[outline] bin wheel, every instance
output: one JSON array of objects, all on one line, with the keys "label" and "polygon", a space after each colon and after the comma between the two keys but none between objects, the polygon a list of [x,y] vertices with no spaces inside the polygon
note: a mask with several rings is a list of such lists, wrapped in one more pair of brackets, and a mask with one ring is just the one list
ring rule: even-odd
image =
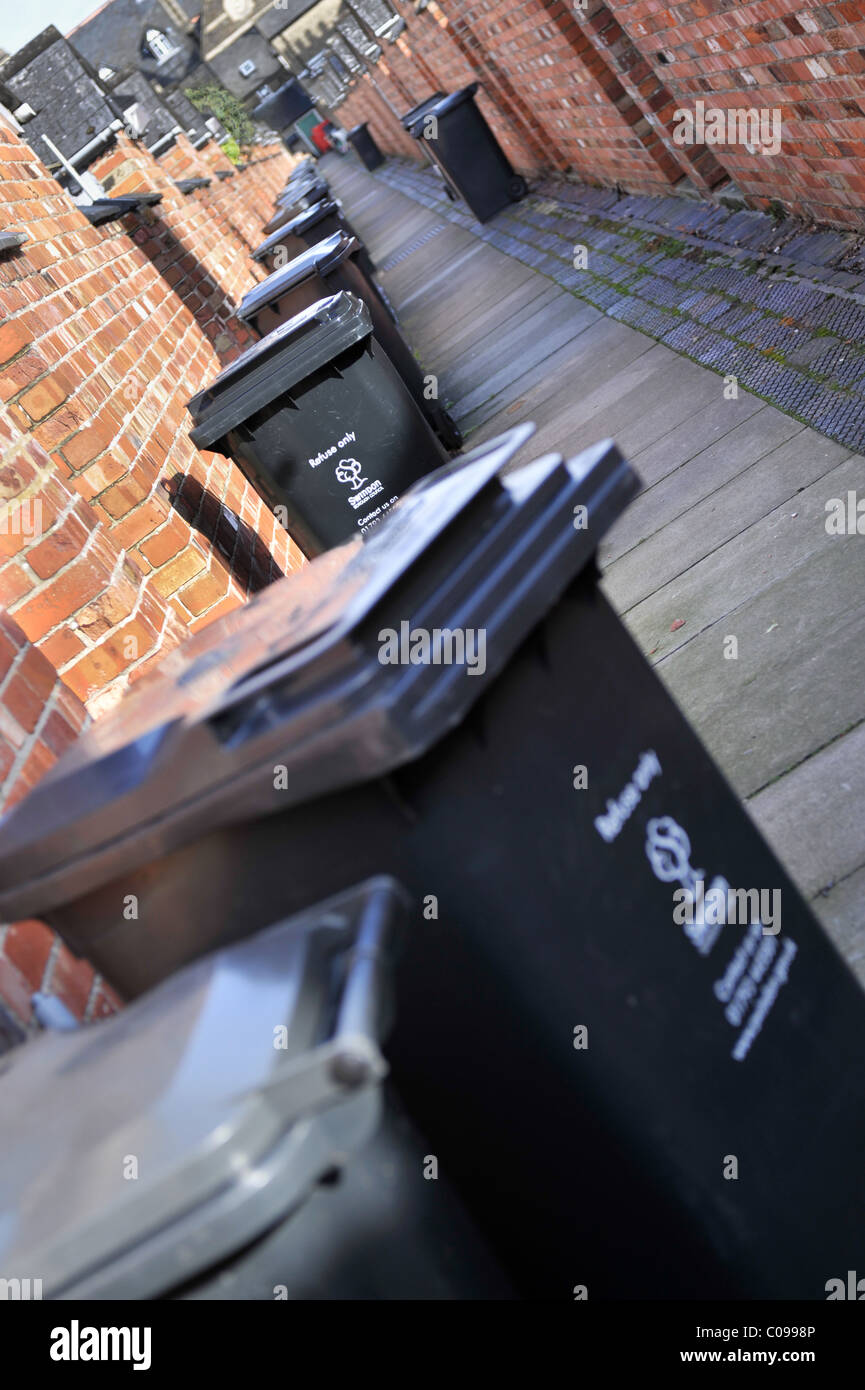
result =
[{"label": "bin wheel", "polygon": [[461,431],[448,412],[440,407],[436,407],[433,427],[441,442],[449,452],[456,453],[461,449],[464,441]]},{"label": "bin wheel", "polygon": [[511,199],[515,201],[519,200],[526,196],[528,190],[528,186],[526,180],[522,176],[516,175],[509,180],[508,189]]}]

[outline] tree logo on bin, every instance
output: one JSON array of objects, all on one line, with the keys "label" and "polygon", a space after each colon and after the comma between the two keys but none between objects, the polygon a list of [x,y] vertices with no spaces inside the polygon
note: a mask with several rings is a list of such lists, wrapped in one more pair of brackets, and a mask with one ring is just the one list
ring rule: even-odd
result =
[{"label": "tree logo on bin", "polygon": [[705,871],[693,869],[690,864],[691,848],[690,840],[684,829],[670,816],[649,820],[647,828],[646,853],[655,875],[663,882],[678,882],[689,885],[705,877]]},{"label": "tree logo on bin", "polygon": [[348,484],[353,492],[357,491],[369,479],[361,477],[362,465],[356,458],[346,458],[338,461],[335,471],[335,475],[338,482]]}]

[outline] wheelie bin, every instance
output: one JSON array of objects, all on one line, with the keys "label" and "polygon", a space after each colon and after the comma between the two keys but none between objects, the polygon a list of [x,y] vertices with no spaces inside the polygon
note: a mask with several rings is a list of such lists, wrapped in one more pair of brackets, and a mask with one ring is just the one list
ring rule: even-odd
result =
[{"label": "wheelie bin", "polygon": [[393,312],[377,284],[366,277],[358,264],[359,247],[355,239],[338,232],[306,251],[247,293],[238,309],[238,318],[251,324],[262,337],[301,310],[341,291],[351,292],[368,306],[375,336],[396,368],[416,403],[446,448],[453,451],[462,445],[462,437],[455,423],[436,399],[430,399],[428,380],[394,320]]},{"label": "wheelie bin", "polygon": [[374,332],[367,304],[350,293],[341,292],[311,303],[251,347],[187,404],[195,424],[190,436],[197,447],[225,452],[236,462],[307,556],[316,555],[360,532],[365,534],[412,483],[441,465],[447,455]]},{"label": "wheelie bin", "polygon": [[437,1299],[510,1297],[508,1283],[442,1174],[432,1183],[422,1180],[427,1140],[419,1135],[385,1081],[388,1069],[381,1049],[393,1015],[393,959],[406,903],[396,882],[378,877],[196,963],[108,1020],[63,1033],[44,1033],[10,1055],[0,1076],[0,1278],[31,1282],[30,1295],[52,1300],[243,1299]]},{"label": "wheelie bin", "polygon": [[348,139],[358,156],[368,171],[373,171],[385,162],[385,157],[371,133],[367,122],[363,122],[347,132]]},{"label": "wheelie bin", "polygon": [[295,214],[301,211],[307,210],[322,201],[332,198],[331,191],[327,183],[322,180],[304,180],[296,183],[284,189],[276,199],[276,204],[278,208],[284,211],[294,210]]},{"label": "wheelie bin", "polygon": [[[865,1236],[865,995],[601,590],[593,558],[600,539],[636,490],[636,477],[609,441],[566,461],[553,454],[513,467],[526,430],[510,431],[415,486],[368,539],[331,552],[207,629],[166,659],[161,677],[96,723],[1,824],[0,911],[7,922],[39,914],[131,996],[202,953],[366,876],[398,869],[412,901],[397,982],[400,1010],[388,1049],[395,1087],[522,1296],[552,1298],[825,1298],[826,1279],[854,1268]],[[782,893],[783,921],[744,920],[729,895],[757,888]],[[724,912],[676,920],[677,894],[721,893]]]},{"label": "wheelie bin", "polygon": [[524,197],[528,191],[525,179],[514,171],[475,101],[479,85],[475,82],[455,93],[425,107],[421,115],[410,123],[409,132],[419,141],[453,190],[462,198],[478,221],[486,222],[511,203]]},{"label": "wheelie bin", "polygon": [[359,246],[358,259],[365,275],[373,278],[377,269],[364,243],[336,203],[331,200],[324,200],[306,211],[291,217],[291,209],[285,210],[286,218],[284,222],[275,218],[265,226],[266,238],[253,252],[253,259],[268,264],[272,269],[283,266],[306,249],[337,232],[342,232],[356,240]]}]

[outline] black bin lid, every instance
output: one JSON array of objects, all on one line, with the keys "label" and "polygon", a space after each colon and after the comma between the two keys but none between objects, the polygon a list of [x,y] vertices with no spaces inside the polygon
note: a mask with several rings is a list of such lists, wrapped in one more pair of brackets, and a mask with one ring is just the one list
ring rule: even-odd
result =
[{"label": "black bin lid", "polygon": [[305,210],[270,234],[264,242],[259,245],[253,253],[253,259],[260,262],[289,235],[302,235],[309,229],[325,218],[339,212],[337,205],[330,199],[324,199],[313,207]]},{"label": "black bin lid", "polygon": [[[218,827],[265,815],[385,774],[428,751],[459,723],[594,554],[600,539],[638,488],[636,476],[610,440],[567,460],[552,454],[506,474],[502,471],[534,429],[525,424],[438,469],[406,492],[372,532],[325,553],[177,648],[162,664],[159,673],[88,729],[27,796],[0,819],[0,920],[19,920],[70,901]],[[388,664],[381,662],[381,629],[401,633],[404,625],[485,633],[485,669],[470,671],[466,663]],[[274,789],[273,766],[285,766],[287,787]],[[573,524],[577,505],[586,507],[585,527]]]},{"label": "black bin lid", "polygon": [[237,311],[238,318],[243,321],[251,320],[264,308],[290,290],[316,275],[325,276],[359,250],[359,241],[342,232],[336,232],[290,261],[286,266],[276,270],[245,295]]},{"label": "black bin lid", "polygon": [[434,106],[440,101],[444,99],[447,94],[439,90],[405,113],[400,119],[404,127],[408,129]]},{"label": "black bin lid", "polygon": [[479,84],[475,82],[452,94],[443,96],[435,101],[431,100],[419,109],[419,114],[412,117],[411,122],[404,118],[404,123],[412,137],[418,140],[423,139],[423,126],[426,116],[433,115],[439,119],[461,105],[473,99],[479,89]]},{"label": "black bin lid", "polygon": [[212,383],[188,402],[187,407],[196,423],[189,435],[198,448],[209,448],[234,428],[370,335],[372,327],[367,305],[350,293],[341,292],[304,309],[255,344],[222,371]]}]

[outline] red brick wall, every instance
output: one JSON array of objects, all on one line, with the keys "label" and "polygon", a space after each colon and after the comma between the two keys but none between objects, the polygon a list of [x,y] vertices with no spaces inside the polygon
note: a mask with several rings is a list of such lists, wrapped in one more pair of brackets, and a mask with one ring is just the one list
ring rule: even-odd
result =
[{"label": "red brick wall", "polygon": [[[261,542],[271,553],[276,571],[298,566],[300,555],[232,462],[217,454],[200,454],[190,442],[185,404],[250,338],[233,314],[238,297],[257,280],[244,242],[217,229],[206,206],[181,194],[166,173],[143,151],[122,138],[101,172],[122,174],[122,185],[163,190],[164,202],[150,213],[92,229],[24,144],[8,134],[0,151],[0,171],[7,223],[27,232],[31,239],[18,253],[0,259],[0,392],[15,426],[42,446],[51,464],[34,479],[12,478],[10,489],[27,487],[43,504],[43,534],[37,538],[6,536],[6,545],[21,544],[0,566],[0,602],[56,666],[68,686],[96,713],[118,699],[126,685],[187,632],[243,601],[260,581]],[[185,495],[198,504],[191,516],[171,504]],[[235,529],[219,515],[221,502],[244,523]],[[262,221],[270,210],[257,193],[249,201]],[[248,170],[229,181],[243,186]]]},{"label": "red brick wall", "polygon": [[[109,708],[187,634],[245,601],[249,594],[303,563],[299,552],[230,459],[192,446],[185,403],[251,340],[235,314],[238,299],[263,273],[248,257],[293,162],[282,149],[253,151],[250,166],[190,197],[176,189],[174,178],[208,175],[227,162],[217,146],[197,153],[183,139],[159,162],[122,136],[96,169],[114,193],[143,188],[164,193],[159,207],[92,228],[27,145],[0,122],[0,188],[5,226],[28,234],[21,249],[0,255],[0,810],[20,799],[91,718]],[[30,995],[40,989],[56,994],[79,1016],[93,1019],[118,1003],[86,962],[76,960],[42,922],[0,924],[0,999],[25,1024],[30,1021]]]},{"label": "red brick wall", "polygon": [[[760,206],[775,198],[797,213],[833,223],[865,228],[865,162],[865,6],[861,0],[803,5],[787,0],[691,0],[663,5],[651,0],[612,0],[612,8],[636,47],[660,70],[683,107],[700,98],[713,107],[779,108],[782,112],[784,136],[779,155],[750,154],[742,146],[716,147],[715,154],[737,184]],[[658,53],[670,59],[662,66]]]},{"label": "red brick wall", "polygon": [[[89,720],[85,708],[63,682],[45,655],[31,645],[15,621],[0,611],[0,800],[5,810],[23,797],[76,737]],[[119,1003],[115,994],[86,961],[76,959],[48,927],[37,920],[0,926],[0,1000],[24,1026],[32,1019],[31,996],[36,991],[57,995],[78,1018],[100,1018],[115,1010]],[[34,453],[37,446],[29,444],[24,451]]]},{"label": "red brick wall", "polygon": [[[367,119],[380,145],[391,152],[418,157],[372,83],[400,113],[439,86],[448,91],[476,79],[484,83],[480,104],[512,162],[525,174],[567,168],[586,181],[664,193],[687,179],[704,195],[732,179],[754,205],[766,207],[773,199],[797,214],[835,225],[865,228],[865,4],[858,0],[803,6],[788,0],[588,0],[580,7],[562,0],[437,0],[417,15],[410,0],[394,0],[408,27],[367,77],[359,78],[338,114],[344,125]],[[777,156],[751,153],[741,144],[685,147],[672,140],[677,109],[692,109],[697,100],[726,111],[753,108],[781,112],[784,140]]]}]

